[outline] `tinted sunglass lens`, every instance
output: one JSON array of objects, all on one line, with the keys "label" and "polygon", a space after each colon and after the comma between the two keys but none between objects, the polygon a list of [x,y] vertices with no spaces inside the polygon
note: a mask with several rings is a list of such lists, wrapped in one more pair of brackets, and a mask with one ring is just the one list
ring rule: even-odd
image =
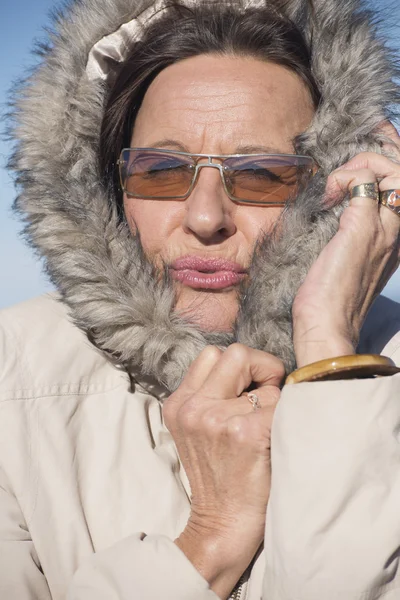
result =
[{"label": "tinted sunglass lens", "polygon": [[145,198],[173,198],[185,196],[190,188],[194,171],[194,166],[188,161],[176,155],[166,153],[148,152],[130,152],[126,151],[124,154],[124,171],[123,175],[124,189],[128,195]]},{"label": "tinted sunglass lens", "polygon": [[267,159],[250,159],[236,161],[228,159],[225,164],[225,178],[228,191],[235,199],[246,201],[251,203],[282,204],[293,198],[298,190],[300,183],[304,183],[304,174],[306,169],[311,175],[311,166],[307,168],[297,163],[296,157],[290,160],[283,161]]}]

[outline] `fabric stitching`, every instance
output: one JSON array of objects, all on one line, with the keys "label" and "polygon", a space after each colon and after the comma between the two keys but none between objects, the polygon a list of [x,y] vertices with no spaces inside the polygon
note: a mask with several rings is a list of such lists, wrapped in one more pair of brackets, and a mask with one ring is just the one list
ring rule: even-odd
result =
[{"label": "fabric stitching", "polygon": [[[35,473],[34,470],[32,455],[32,442],[33,408],[32,404],[29,408],[29,418],[30,432],[29,465],[29,474],[28,478],[29,484],[32,480],[31,491],[32,489],[32,503],[28,514],[28,510],[25,518],[26,518],[26,522],[29,530],[30,529],[29,525],[32,518],[34,514],[37,503],[38,491],[39,474],[38,473],[37,465],[35,465]],[[39,439],[38,430],[38,417],[35,421],[37,443],[40,443]]]},{"label": "fabric stitching", "polygon": [[[101,395],[117,389],[123,386],[123,382],[112,387],[104,389],[85,389],[77,391],[71,390],[63,392],[59,391],[54,391],[54,392],[43,390],[39,390],[39,394],[33,391],[29,394],[20,396],[15,396],[0,398],[0,404],[8,402],[26,401],[39,399],[44,398],[76,396],[91,396],[97,394]],[[26,390],[29,392],[31,390]]]}]

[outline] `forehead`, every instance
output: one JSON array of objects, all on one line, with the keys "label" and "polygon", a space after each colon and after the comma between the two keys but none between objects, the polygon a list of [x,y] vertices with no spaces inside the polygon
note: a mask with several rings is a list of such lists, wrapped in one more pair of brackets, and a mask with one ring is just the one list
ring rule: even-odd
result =
[{"label": "forehead", "polygon": [[277,150],[288,151],[293,137],[306,129],[312,119],[313,109],[311,97],[304,83],[296,74],[281,66],[248,57],[202,55],[182,61],[164,69],[150,85],[138,114],[133,132],[132,145],[141,146],[153,145],[159,139],[173,139],[192,152],[232,152],[236,145],[273,145]]}]

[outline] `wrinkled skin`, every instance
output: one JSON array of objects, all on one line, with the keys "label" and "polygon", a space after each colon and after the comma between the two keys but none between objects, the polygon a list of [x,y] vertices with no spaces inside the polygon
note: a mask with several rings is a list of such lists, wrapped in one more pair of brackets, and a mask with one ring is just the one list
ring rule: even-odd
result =
[{"label": "wrinkled skin", "polygon": [[[131,142],[132,147],[158,147],[195,153],[228,154],[239,152],[259,152],[294,153],[293,139],[308,126],[313,114],[313,105],[307,89],[298,77],[286,69],[249,58],[202,56],[183,61],[162,71],[147,91],[136,121]],[[282,211],[281,207],[258,207],[234,204],[225,194],[218,171],[214,169],[202,168],[193,193],[184,201],[140,200],[124,196],[124,207],[132,231],[139,229],[145,252],[159,268],[182,256],[193,255],[209,258],[224,258],[238,263],[245,268],[249,266],[255,242],[262,233],[271,229]],[[178,284],[176,310],[205,330],[229,330],[238,313],[237,288],[233,287],[220,291],[198,290]]]},{"label": "wrinkled skin", "polygon": [[[284,373],[283,363],[271,355],[235,343],[224,352],[212,347],[206,348],[192,365],[179,388],[163,405],[165,422],[174,439],[192,490],[191,514],[186,527],[176,543],[208,581],[220,598],[226,598],[257,551],[263,538],[270,483],[270,431]],[[147,92],[133,132],[132,146],[153,146],[160,140],[171,140],[160,147],[199,153],[227,154],[236,152],[240,146],[269,147],[280,153],[293,153],[293,137],[308,127],[313,115],[311,99],[302,81],[286,69],[250,58],[199,56],[169,67],[157,77]],[[338,232],[316,260],[298,293],[293,306],[294,347],[298,366],[335,356],[354,353],[362,323],[371,304],[398,265],[400,217],[371,199],[354,198],[343,212]],[[125,197],[125,211],[132,231],[139,230],[146,253],[158,267],[186,254],[231,259],[247,268],[256,239],[277,221],[281,208],[239,206],[226,197],[218,173],[212,169],[202,169],[197,185],[186,201],[143,201]],[[327,207],[339,202],[354,185],[379,181],[380,191],[400,187],[400,169],[398,164],[377,154],[362,153],[329,176],[326,194]],[[177,285],[177,309],[205,329],[229,330],[237,314],[237,294],[235,288],[216,293]],[[251,386],[256,386],[261,407],[255,412],[244,393]],[[384,133],[392,139],[391,152],[396,154],[400,141],[390,124],[383,124]]]}]

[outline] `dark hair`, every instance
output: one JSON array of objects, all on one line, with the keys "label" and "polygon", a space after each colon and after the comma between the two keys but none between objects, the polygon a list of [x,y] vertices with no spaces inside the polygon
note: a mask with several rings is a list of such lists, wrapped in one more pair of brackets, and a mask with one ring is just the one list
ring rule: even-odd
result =
[{"label": "dark hair", "polygon": [[180,4],[178,0],[171,3],[167,12],[148,26],[141,41],[134,43],[128,57],[123,63],[107,99],[101,129],[99,159],[101,172],[105,178],[105,183],[112,183],[121,210],[121,196],[116,165],[122,148],[129,147],[135,120],[147,89],[158,74],[168,66],[184,59],[205,54],[250,56],[281,65],[295,72],[306,83],[315,105],[320,101],[320,93],[310,67],[310,52],[301,31],[294,23],[271,7],[247,8],[222,3],[202,4],[190,8]]}]

